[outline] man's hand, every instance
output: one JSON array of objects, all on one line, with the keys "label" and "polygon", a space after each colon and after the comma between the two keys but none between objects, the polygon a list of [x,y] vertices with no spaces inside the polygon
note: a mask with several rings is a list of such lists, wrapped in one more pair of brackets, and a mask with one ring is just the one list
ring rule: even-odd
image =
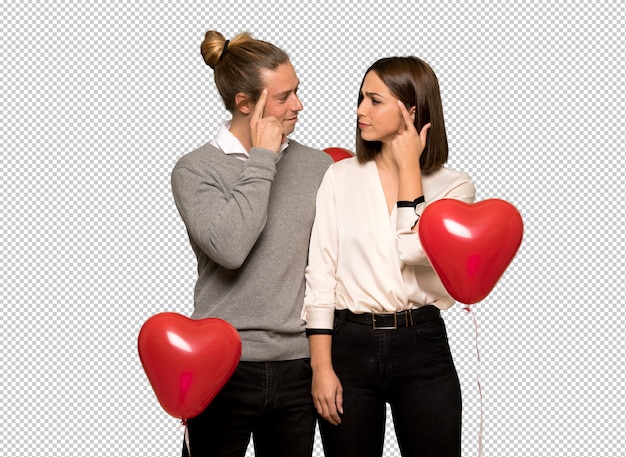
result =
[{"label": "man's hand", "polygon": [[279,120],[272,116],[264,117],[264,111],[268,96],[268,90],[264,88],[255,106],[250,122],[252,147],[257,147],[271,150],[277,153],[279,152],[282,141],[285,134],[283,126]]}]

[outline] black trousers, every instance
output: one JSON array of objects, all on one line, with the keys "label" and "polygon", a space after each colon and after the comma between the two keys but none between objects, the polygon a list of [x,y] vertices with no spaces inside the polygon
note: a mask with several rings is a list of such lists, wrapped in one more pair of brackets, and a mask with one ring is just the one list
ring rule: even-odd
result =
[{"label": "black trousers", "polygon": [[[192,457],[244,457],[252,435],[256,457],[311,457],[314,440],[316,414],[311,395],[311,370],[309,358],[276,362],[240,362],[232,377],[203,413],[188,420],[187,426]],[[182,457],[188,456],[187,447],[183,444]]]},{"label": "black trousers", "polygon": [[420,323],[415,326],[388,330],[373,330],[371,326],[348,322],[336,317],[332,349],[333,366],[343,386],[344,410],[341,425],[335,426],[320,418],[320,429],[326,457],[381,457],[383,451],[386,411],[386,402],[390,404],[399,446],[403,457],[459,457],[461,453],[461,389],[450,351],[444,321],[440,316],[429,321]]}]

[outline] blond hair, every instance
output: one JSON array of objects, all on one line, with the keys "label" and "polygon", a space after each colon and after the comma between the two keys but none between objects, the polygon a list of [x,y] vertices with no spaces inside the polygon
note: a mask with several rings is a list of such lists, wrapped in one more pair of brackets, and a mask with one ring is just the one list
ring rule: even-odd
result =
[{"label": "blond hair", "polygon": [[210,29],[206,34],[200,47],[202,56],[206,64],[214,70],[214,80],[226,108],[231,114],[235,109],[235,96],[239,93],[243,93],[249,96],[252,102],[256,102],[261,93],[263,86],[261,71],[267,69],[274,71],[282,64],[289,62],[289,57],[283,50],[270,43],[255,39],[247,32],[242,32],[229,41],[219,32]]}]

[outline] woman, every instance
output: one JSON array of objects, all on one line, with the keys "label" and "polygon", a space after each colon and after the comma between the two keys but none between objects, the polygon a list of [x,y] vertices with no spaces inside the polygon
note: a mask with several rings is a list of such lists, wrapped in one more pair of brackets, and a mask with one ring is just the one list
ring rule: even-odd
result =
[{"label": "woman", "polygon": [[461,392],[440,310],[449,308],[454,303],[428,261],[417,234],[420,215],[426,205],[443,198],[455,198],[469,203],[474,201],[475,188],[468,175],[443,167],[449,155],[438,81],[431,68],[417,57],[393,57],[379,60],[368,69],[362,82],[358,99],[356,157],[335,163],[327,172],[317,195],[316,216],[312,232],[306,279],[307,285],[302,316],[307,323],[313,373],[312,394],[317,411],[321,416],[320,426],[326,457],[382,456],[386,403],[390,403],[399,446],[403,456],[459,456],[461,451]]},{"label": "woman", "polygon": [[243,33],[228,41],[218,31],[208,31],[201,46],[203,59],[214,70],[215,84],[232,118],[223,123],[214,140],[180,158],[172,171],[172,189],[176,204],[187,229],[190,243],[197,258],[198,277],[194,291],[194,318],[222,318],[237,328],[242,341],[242,357],[235,373],[203,413],[188,420],[188,442],[183,449],[183,455],[204,456],[244,456],[252,435],[256,455],[260,457],[310,457],[313,446],[316,416],[310,395],[311,375],[308,344],[300,315],[304,293],[304,276],[317,189],[332,159],[322,151],[312,149],[286,137],[293,132],[303,106],[297,94],[299,80],[286,53],[277,47]]}]

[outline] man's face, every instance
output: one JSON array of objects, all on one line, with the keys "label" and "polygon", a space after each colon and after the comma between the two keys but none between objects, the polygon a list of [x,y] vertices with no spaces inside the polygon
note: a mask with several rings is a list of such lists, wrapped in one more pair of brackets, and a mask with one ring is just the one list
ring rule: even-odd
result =
[{"label": "man's face", "polygon": [[275,71],[266,69],[262,70],[261,75],[264,83],[264,87],[268,90],[268,96],[263,115],[264,117],[273,116],[281,122],[284,128],[285,136],[290,134],[294,131],[298,116],[298,112],[302,110],[303,106],[297,94],[299,84],[299,80],[291,63],[288,62],[280,65]]}]

